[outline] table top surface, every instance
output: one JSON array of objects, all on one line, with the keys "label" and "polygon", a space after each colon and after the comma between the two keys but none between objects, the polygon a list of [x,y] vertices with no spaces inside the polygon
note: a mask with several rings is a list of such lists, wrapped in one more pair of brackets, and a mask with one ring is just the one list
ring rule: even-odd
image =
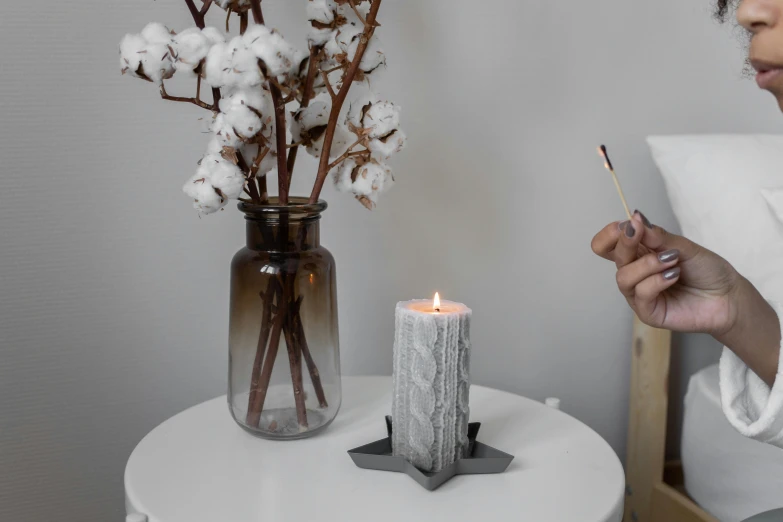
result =
[{"label": "table top surface", "polygon": [[160,424],[139,443],[129,459],[125,473],[127,511],[146,514],[150,522],[237,522],[325,520],[389,522],[431,519],[480,522],[491,513],[493,519],[534,520],[538,522],[582,521],[587,522],[619,522],[623,513],[624,471],[614,451],[597,433],[569,415],[523,397],[475,385],[471,386],[471,420],[482,424],[478,440],[516,456],[505,473],[493,475],[457,476],[433,492],[426,491],[406,474],[358,469],[346,451],[387,436],[384,418],[391,409],[391,379],[387,377],[343,377],[343,405],[334,423],[324,433],[306,440],[282,442],[259,439],[242,430],[230,416],[225,396],[197,405]]}]

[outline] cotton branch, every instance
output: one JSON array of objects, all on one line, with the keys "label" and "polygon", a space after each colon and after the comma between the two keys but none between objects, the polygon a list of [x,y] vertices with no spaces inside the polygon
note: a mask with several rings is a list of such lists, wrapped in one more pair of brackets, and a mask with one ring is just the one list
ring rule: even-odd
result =
[{"label": "cotton branch", "polygon": [[[321,51],[321,47],[313,45],[310,49],[310,54],[308,64],[308,71],[303,88],[302,99],[300,106],[302,108],[309,106],[312,95],[315,78],[318,69],[317,58]],[[288,156],[287,167],[289,179],[289,191],[298,150],[298,146],[294,146],[290,151]]]},{"label": "cotton branch", "polygon": [[[203,30],[206,26],[205,21],[205,16],[212,4],[214,0],[204,0],[204,2],[201,10],[198,10],[195,5],[193,0],[185,0],[185,1],[198,28]],[[213,98],[213,103],[211,110],[217,111],[219,108],[220,92],[220,88],[212,88]],[[197,87],[197,91],[200,90],[200,81]],[[187,101],[185,100],[175,100],[172,101]],[[164,98],[165,99],[171,99],[169,98]]]},{"label": "cotton branch", "polygon": [[197,98],[181,97],[170,96],[167,92],[162,82],[160,88],[161,99],[172,101],[179,102],[191,103],[208,110],[213,110],[213,106],[206,103]]},{"label": "cotton branch", "polygon": [[323,71],[321,71],[321,75],[325,84],[326,87],[333,101],[336,99],[337,95],[334,91],[330,81],[327,74]]},{"label": "cotton branch", "polygon": [[279,201],[280,205],[287,205],[288,201],[289,181],[287,169],[286,149],[286,131],[285,104],[283,103],[279,85],[276,78],[270,78],[269,81],[270,92],[273,102],[275,113],[275,127],[278,170],[278,183]]},{"label": "cotton branch", "polygon": [[366,20],[365,28],[353,59],[347,71],[339,92],[333,102],[322,149],[319,165],[319,170],[308,202],[312,204],[317,202],[329,171],[329,161],[331,149],[341,109],[357,73],[361,61],[369,42],[373,35],[376,25],[375,21],[382,0],[373,0],[371,7]]},{"label": "cotton branch", "polygon": [[196,7],[193,0],[185,0],[186,3],[196,24],[199,29],[205,29],[205,16],[207,12],[211,6],[213,0],[204,0],[204,2],[201,11]]},{"label": "cotton branch", "polygon": [[253,14],[254,22],[257,24],[265,24],[261,8],[261,0],[251,0],[251,9]]}]

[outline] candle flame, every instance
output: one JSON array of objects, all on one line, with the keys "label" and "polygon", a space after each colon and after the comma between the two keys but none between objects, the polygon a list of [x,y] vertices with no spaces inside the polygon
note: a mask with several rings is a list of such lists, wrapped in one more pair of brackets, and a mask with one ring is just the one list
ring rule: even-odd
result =
[{"label": "candle flame", "polygon": [[440,312],[440,307],[441,306],[439,294],[440,293],[436,292],[433,301],[433,310]]}]

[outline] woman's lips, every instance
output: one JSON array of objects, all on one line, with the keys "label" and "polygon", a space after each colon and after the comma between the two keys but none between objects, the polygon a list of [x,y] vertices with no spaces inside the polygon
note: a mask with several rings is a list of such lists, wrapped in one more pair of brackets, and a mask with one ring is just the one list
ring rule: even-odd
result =
[{"label": "woman's lips", "polygon": [[756,79],[758,86],[763,89],[769,89],[776,83],[783,73],[783,66],[773,63],[756,60],[750,60],[753,67],[757,72]]},{"label": "woman's lips", "polygon": [[783,69],[771,69],[769,70],[761,70],[757,72],[756,79],[757,83],[760,88],[765,89],[769,89],[782,74],[783,76]]}]

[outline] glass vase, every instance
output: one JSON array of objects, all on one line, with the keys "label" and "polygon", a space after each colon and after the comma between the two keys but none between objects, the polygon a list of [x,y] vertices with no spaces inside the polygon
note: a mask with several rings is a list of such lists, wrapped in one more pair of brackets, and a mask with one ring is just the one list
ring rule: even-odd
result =
[{"label": "glass vase", "polygon": [[305,199],[291,198],[288,206],[279,206],[274,198],[269,205],[238,204],[246,219],[246,245],[235,254],[231,264],[229,343],[229,380],[228,401],[233,418],[241,427],[259,436],[272,439],[296,439],[316,435],[333,421],[340,407],[341,393],[335,263],[332,254],[320,244],[320,217],[327,203],[308,204]]}]

